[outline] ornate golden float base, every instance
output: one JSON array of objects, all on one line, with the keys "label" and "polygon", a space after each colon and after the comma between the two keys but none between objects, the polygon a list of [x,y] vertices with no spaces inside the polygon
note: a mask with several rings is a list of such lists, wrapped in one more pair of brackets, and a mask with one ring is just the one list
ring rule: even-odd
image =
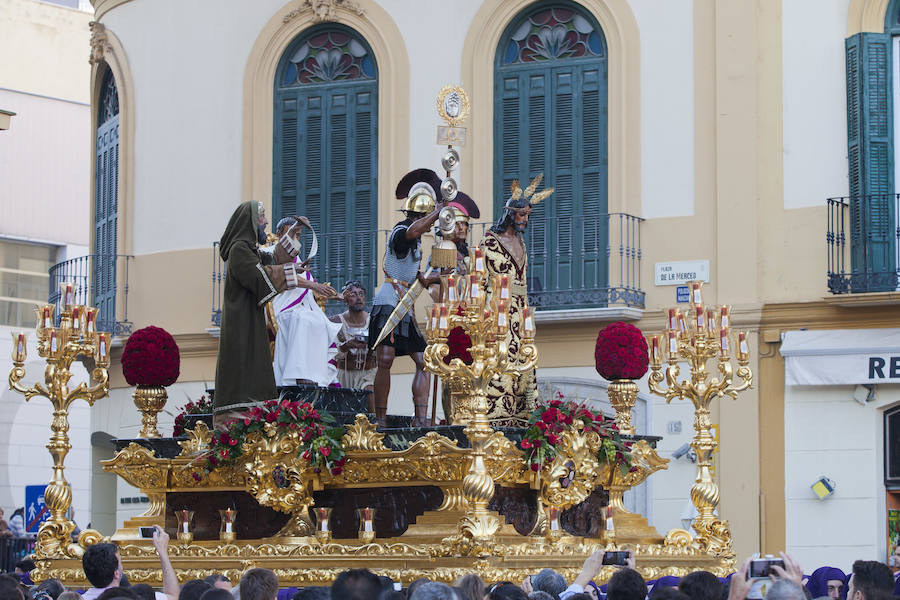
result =
[{"label": "ornate golden float base", "polygon": [[[622,546],[606,545],[596,540],[565,536],[553,543],[539,538],[528,538],[517,543],[499,543],[494,546],[495,555],[482,558],[465,557],[449,555],[445,544],[418,544],[404,536],[365,544],[334,541],[322,546],[312,537],[287,539],[274,544],[271,540],[243,540],[228,544],[219,541],[184,543],[173,541],[170,546],[170,555],[180,581],[203,577],[212,572],[222,572],[235,582],[245,570],[256,567],[272,569],[278,576],[281,587],[319,585],[330,585],[336,576],[346,569],[364,567],[407,584],[421,577],[450,583],[464,574],[477,572],[487,581],[518,581],[547,567],[554,568],[571,581],[579,574],[584,559],[597,549],[616,549]],[[723,577],[734,570],[733,560],[714,557],[696,548],[685,530],[672,530],[662,544],[628,546],[635,550],[638,569],[647,580],[666,575],[682,576],[699,568]],[[158,586],[162,584],[158,559],[149,540],[120,543],[120,551],[130,582]],[[87,586],[80,559],[40,560],[36,574],[39,580],[54,576],[70,586]],[[597,579],[598,583],[607,581],[615,569],[606,566]]]}]

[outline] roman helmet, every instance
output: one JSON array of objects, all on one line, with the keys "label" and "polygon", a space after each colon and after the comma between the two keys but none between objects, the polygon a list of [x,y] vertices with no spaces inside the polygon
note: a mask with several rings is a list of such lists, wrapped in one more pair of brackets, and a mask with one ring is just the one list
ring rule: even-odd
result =
[{"label": "roman helmet", "polygon": [[428,214],[434,210],[440,193],[441,179],[435,172],[429,169],[421,168],[408,172],[400,181],[396,189],[396,198],[404,201],[400,210],[406,213]]}]

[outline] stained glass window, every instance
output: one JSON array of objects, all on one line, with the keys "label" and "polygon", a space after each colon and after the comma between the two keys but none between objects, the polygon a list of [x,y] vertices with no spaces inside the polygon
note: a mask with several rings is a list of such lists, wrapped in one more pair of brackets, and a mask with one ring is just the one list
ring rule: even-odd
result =
[{"label": "stained glass window", "polygon": [[323,83],[360,79],[375,79],[375,63],[368,46],[348,32],[336,30],[326,30],[315,34],[304,40],[293,51],[283,71],[282,86],[290,86]]},{"label": "stained glass window", "polygon": [[604,56],[604,45],[602,37],[587,18],[572,8],[564,7],[552,7],[538,10],[525,18],[511,34],[506,44],[502,61],[502,65],[594,56],[599,57]]}]

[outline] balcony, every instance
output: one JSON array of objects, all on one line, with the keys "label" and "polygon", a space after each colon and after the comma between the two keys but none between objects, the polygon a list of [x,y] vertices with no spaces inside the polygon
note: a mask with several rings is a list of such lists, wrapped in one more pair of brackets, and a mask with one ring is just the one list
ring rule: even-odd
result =
[{"label": "balcony", "polygon": [[61,309],[60,283],[71,282],[75,284],[75,304],[93,306],[99,309],[97,325],[98,330],[109,332],[114,336],[128,336],[132,330],[132,324],[128,319],[129,268],[133,256],[96,254],[74,258],[54,265],[49,271],[49,286],[48,303],[56,305],[56,320],[58,326]]},{"label": "balcony", "polygon": [[897,291],[898,287],[898,255],[900,232],[896,220],[900,203],[900,195],[891,194],[827,198],[827,282],[829,293],[838,294]]},{"label": "balcony", "polygon": [[[528,250],[529,304],[547,316],[550,311],[561,311],[615,307],[637,309],[644,309],[645,293],[641,287],[641,218],[622,213],[602,214],[592,220],[532,220],[524,236]],[[371,300],[377,284],[383,279],[379,274],[379,262],[389,234],[388,230],[342,232],[319,235],[319,254],[311,263],[311,269],[317,281],[328,281],[337,289],[350,279],[358,279],[365,285]],[[218,254],[218,243],[214,243],[211,278],[212,286],[211,322],[218,327],[221,321],[221,300],[224,283],[224,266]],[[470,244],[479,244],[492,223],[473,223],[470,229]],[[343,303],[329,302],[325,312],[331,314],[345,310]],[[304,238],[304,252],[311,246]],[[429,253],[426,242],[425,258]]]}]

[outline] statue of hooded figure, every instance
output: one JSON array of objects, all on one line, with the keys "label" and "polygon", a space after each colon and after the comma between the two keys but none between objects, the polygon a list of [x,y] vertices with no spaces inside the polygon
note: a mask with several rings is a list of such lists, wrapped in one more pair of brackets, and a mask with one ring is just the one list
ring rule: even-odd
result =
[{"label": "statue of hooded figure", "polygon": [[277,393],[264,312],[265,303],[281,292],[298,286],[298,274],[303,270],[292,261],[300,251],[300,244],[294,235],[285,235],[280,238],[273,253],[259,252],[259,245],[265,243],[267,221],[263,205],[258,202],[243,202],[233,213],[220,241],[219,253],[226,266],[214,395],[214,425],[220,426],[252,406],[277,397]]}]

